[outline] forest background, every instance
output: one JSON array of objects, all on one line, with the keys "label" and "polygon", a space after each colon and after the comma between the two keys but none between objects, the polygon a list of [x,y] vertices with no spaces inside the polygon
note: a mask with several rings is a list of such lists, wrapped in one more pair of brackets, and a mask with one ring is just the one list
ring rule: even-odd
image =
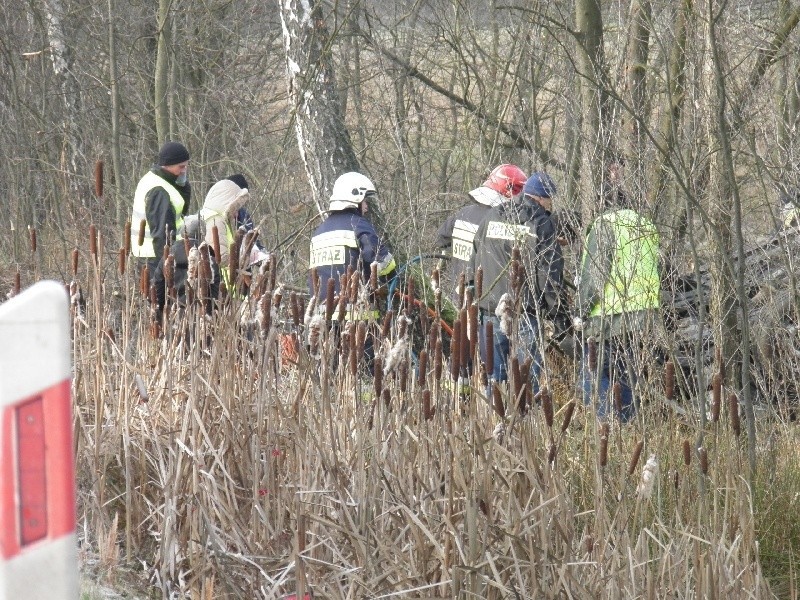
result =
[{"label": "forest background", "polygon": [[[330,410],[337,396],[327,387],[309,389],[290,377],[244,383],[181,368],[177,357],[137,332],[139,313],[147,313],[129,276],[116,267],[134,188],[162,141],[180,139],[192,152],[193,208],[216,180],[238,171],[252,184],[250,204],[264,244],[279,257],[279,281],[287,286],[304,287],[309,234],[318,222],[334,178],[345,170],[360,170],[376,181],[386,232],[401,257],[429,252],[436,227],[499,162],[514,162],[527,171],[548,170],[560,188],[555,209],[570,214],[580,232],[595,213],[606,164],[623,156],[626,163],[626,189],[636,205],[654,219],[662,234],[664,262],[675,276],[706,278],[710,290],[698,320],[706,325],[697,335],[697,379],[676,420],[659,421],[666,438],[653,436],[652,421],[617,435],[620,476],[607,478],[624,488],[629,476],[628,456],[642,443],[657,454],[673,454],[692,482],[691,492],[680,490],[675,466],[675,497],[648,514],[603,476],[607,465],[590,458],[600,452],[604,432],[590,418],[560,445],[574,444],[570,468],[555,470],[548,423],[518,429],[506,442],[527,450],[494,458],[493,468],[535,475],[515,497],[563,498],[565,488],[581,491],[562,507],[572,532],[543,554],[498,534],[498,523],[476,525],[476,506],[487,503],[471,477],[457,480],[450,466],[445,517],[434,524],[389,512],[418,554],[411,564],[391,569],[361,546],[369,521],[344,484],[331,504],[353,515],[353,531],[309,535],[339,557],[318,558],[316,583],[333,597],[361,584],[361,594],[429,587],[444,596],[469,588],[480,595],[532,588],[520,565],[545,565],[550,594],[564,586],[592,594],[603,586],[637,586],[633,566],[629,574],[566,575],[566,555],[578,561],[597,552],[592,539],[612,539],[596,562],[621,560],[619,534],[642,557],[645,590],[679,585],[665,582],[664,557],[687,555],[683,591],[725,581],[738,595],[767,584],[762,577],[763,566],[777,594],[796,590],[793,574],[800,525],[788,516],[799,486],[794,430],[776,410],[759,431],[758,406],[786,405],[800,371],[786,345],[768,370],[742,367],[764,361],[763,339],[797,334],[794,248],[780,245],[785,263],[776,294],[785,298],[771,330],[750,330],[755,292],[745,266],[750,244],[780,228],[778,197],[800,186],[800,6],[789,1],[681,2],[280,2],[159,0],[159,2],[6,1],[0,18],[0,191],[9,229],[0,239],[0,282],[8,289],[44,277],[83,284],[88,306],[83,325],[76,326],[76,454],[82,475],[81,501],[85,548],[97,551],[107,564],[140,562],[142,576],[163,594],[262,591],[266,597],[288,586],[305,586],[299,530],[335,520],[320,504],[283,496],[286,513],[265,503],[262,485],[241,482],[284,477],[313,490],[337,472],[343,483],[341,435],[331,426],[321,438],[329,437],[330,459],[310,468],[307,437],[321,432],[277,408],[281,396],[308,394]],[[180,460],[181,448],[204,446],[218,465],[238,461],[203,517],[171,516],[165,507],[184,505],[188,493],[200,507],[207,491],[197,491],[202,451],[196,447],[194,473]],[[493,419],[476,412],[468,422],[485,433],[440,446],[441,439],[416,433],[433,456],[476,456],[475,438],[491,439]],[[733,396],[744,432],[714,430],[713,370],[724,377],[723,398]],[[152,390],[149,407],[164,421],[166,439],[139,424],[132,428],[135,374]],[[237,438],[253,415],[241,408],[240,420],[231,419],[230,406],[257,406],[259,418],[274,409],[275,426],[250,430],[238,451],[223,439]],[[191,437],[192,428],[219,414],[230,428],[193,438],[191,445],[167,425]],[[513,565],[492,570],[475,540],[500,546]],[[710,485],[701,460],[713,431],[720,485]],[[382,482],[348,464],[348,474],[387,502]],[[511,524],[531,515],[511,500],[499,510]],[[384,414],[384,425],[421,427],[425,419]],[[408,456],[382,453],[384,473],[406,463]],[[691,499],[708,499],[705,512],[688,516]],[[98,259],[89,242],[89,223],[102,241]],[[692,537],[681,538],[677,521],[695,523]],[[267,547],[275,558],[271,569],[256,563]],[[352,559],[362,579],[343,583]],[[263,448],[274,448],[279,467],[262,458]],[[416,473],[408,488],[438,475]],[[227,356],[221,341],[209,352],[214,358]],[[237,354],[235,335],[230,331],[229,355]],[[571,406],[568,383],[559,406]],[[222,512],[231,519],[225,528],[215,521]],[[117,345],[102,335],[112,327]]]}]

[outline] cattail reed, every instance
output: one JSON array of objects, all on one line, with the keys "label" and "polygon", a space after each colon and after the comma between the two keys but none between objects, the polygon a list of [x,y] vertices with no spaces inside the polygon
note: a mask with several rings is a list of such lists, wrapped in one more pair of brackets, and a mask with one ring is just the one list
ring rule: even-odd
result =
[{"label": "cattail reed", "polygon": [[479,302],[482,297],[483,293],[482,286],[483,288],[483,271],[482,266],[478,266],[475,273],[475,294],[474,294],[476,302]]},{"label": "cattail reed", "polygon": [[228,250],[229,274],[231,288],[230,292],[234,292],[237,288],[237,282],[239,277],[240,257],[240,253],[245,232],[244,228],[240,227],[236,232],[233,241]]},{"label": "cattail reed", "polygon": [[667,361],[665,365],[665,395],[668,400],[673,400],[675,392],[675,372],[674,363],[671,361]]},{"label": "cattail reed", "polygon": [[425,420],[428,421],[432,419],[435,413],[435,409],[431,405],[431,389],[425,389],[422,394],[422,398],[423,414]]},{"label": "cattail reed", "polygon": [[96,225],[92,223],[89,228],[89,240],[90,254],[95,261],[95,263],[97,259],[98,249],[97,242],[98,244],[97,236],[97,232]]},{"label": "cattail reed", "polygon": [[145,219],[142,219],[139,224],[139,228],[137,238],[137,247],[141,247],[144,243],[145,236],[147,224]]},{"label": "cattail reed", "polygon": [[717,423],[719,421],[721,405],[722,378],[721,374],[718,372],[713,375],[712,382],[712,396],[711,419],[713,423]]},{"label": "cattail reed", "polygon": [[[130,254],[131,238],[132,225],[129,219],[125,224],[124,232],[123,247],[125,251],[126,256]],[[188,257],[188,251],[187,254]]]},{"label": "cattail reed", "polygon": [[346,322],[339,341],[339,348],[340,364],[345,365],[345,364],[349,365],[350,348],[354,346],[353,338],[355,334],[352,322]]},{"label": "cattail reed", "polygon": [[462,308],[459,315],[460,323],[460,332],[461,338],[459,346],[460,354],[459,362],[460,366],[460,369],[466,371],[470,361],[470,341],[468,338],[469,329],[468,316],[468,312],[467,308]]},{"label": "cattail reed", "polygon": [[437,382],[441,380],[442,373],[443,369],[443,360],[442,343],[442,339],[437,337],[435,341],[434,348],[434,378]]},{"label": "cattail reed", "polygon": [[77,276],[79,257],[79,253],[77,248],[73,248],[71,256],[71,266],[72,274],[73,278]]},{"label": "cattail reed", "polygon": [[588,362],[589,370],[596,373],[597,367],[597,346],[596,342],[592,337],[588,341]]},{"label": "cattail reed", "polygon": [[353,307],[357,304],[359,290],[360,286],[360,276],[358,272],[354,272],[350,277],[348,289],[348,298],[350,303]]},{"label": "cattail reed", "polygon": [[378,271],[377,267],[378,267],[377,263],[373,262],[370,266],[370,270],[369,287],[370,291],[373,292],[377,289],[378,277]]},{"label": "cattail reed", "polygon": [[634,448],[633,454],[632,454],[627,473],[629,477],[634,473],[638,465],[643,448],[644,444],[644,440],[639,440]]},{"label": "cattail reed", "polygon": [[659,471],[659,464],[654,453],[648,459],[643,468],[641,480],[637,488],[637,492],[640,498],[646,500],[651,497]]},{"label": "cattail reed", "polygon": [[268,262],[269,274],[269,285],[268,289],[272,290],[275,289],[277,274],[277,256],[275,252],[269,254]]},{"label": "cattail reed", "polygon": [[730,417],[730,426],[735,436],[739,437],[741,433],[741,426],[739,410],[738,399],[735,393],[731,393],[728,398]]},{"label": "cattail reed", "polygon": [[703,475],[707,475],[709,470],[708,454],[706,449],[703,447],[698,447],[698,454],[700,466],[700,469]]},{"label": "cattail reed", "polygon": [[673,485],[676,492],[678,491],[680,478],[679,473],[676,469],[673,474]]},{"label": "cattail reed", "polygon": [[613,403],[615,411],[617,415],[621,415],[623,410],[622,401],[622,388],[621,383],[618,381],[613,383],[612,391]]},{"label": "cattail reed", "polygon": [[405,393],[407,391],[408,383],[408,361],[404,359],[399,363],[398,370],[399,385],[401,393]]},{"label": "cattail reed", "polygon": [[21,276],[18,267],[15,272],[13,285],[12,292],[13,296],[19,295],[21,288]]},{"label": "cattail reed", "polygon": [[490,374],[494,372],[494,342],[493,321],[488,321],[484,324],[485,332],[485,368],[487,373]]},{"label": "cattail reed", "polygon": [[293,324],[296,328],[300,323],[300,316],[301,312],[299,309],[298,298],[296,292],[292,291],[290,294],[290,310]]},{"label": "cattail reed", "polygon": [[554,409],[551,395],[547,387],[543,387],[540,393],[541,403],[545,420],[545,422],[549,428],[553,428],[554,414]]},{"label": "cattail reed", "polygon": [[464,304],[465,284],[465,274],[462,272],[459,276],[457,284],[457,297],[458,301],[457,308],[462,308]]},{"label": "cattail reed", "polygon": [[358,370],[358,364],[361,354],[358,342],[358,332],[351,336],[351,344],[349,352],[349,372],[352,377],[356,377]]},{"label": "cattail reed", "polygon": [[394,316],[394,312],[392,310],[388,310],[384,316],[381,329],[381,337],[384,339],[388,339],[390,335],[392,322]]},{"label": "cattail reed", "polygon": [[384,404],[387,408],[391,408],[391,393],[389,388],[384,388],[382,394],[382,400]]},{"label": "cattail reed", "polygon": [[718,371],[721,379],[721,383],[724,383],[726,374],[725,364],[721,349],[718,345],[715,349],[715,360],[718,367]]},{"label": "cattail reed", "polygon": [[399,340],[406,337],[408,333],[408,328],[411,322],[404,311],[397,323],[397,336]]},{"label": "cattail reed", "polygon": [[510,375],[512,382],[512,389],[513,397],[517,402],[522,402],[521,392],[523,384],[522,379],[520,366],[518,357],[515,355],[510,358]]},{"label": "cattail reed", "polygon": [[30,245],[32,254],[35,254],[37,250],[37,236],[36,229],[32,227],[28,226]]},{"label": "cattail reed", "polygon": [[[299,315],[304,315],[305,313],[306,308],[305,303],[305,298],[301,296],[297,298],[298,304],[298,321],[297,325],[299,325]],[[310,299],[309,302],[311,302]]]},{"label": "cattail reed", "polygon": [[450,374],[453,381],[457,381],[460,370],[460,360],[461,354],[460,350],[461,334],[461,325],[460,320],[454,320],[453,333],[450,343]]},{"label": "cattail reed", "polygon": [[140,289],[141,293],[144,298],[149,299],[150,293],[150,285],[149,268],[146,264],[142,269],[140,279]]},{"label": "cattail reed", "polygon": [[591,554],[593,553],[594,545],[594,539],[591,535],[587,535],[585,538],[584,542],[585,550],[587,554]]},{"label": "cattail reed", "polygon": [[428,351],[425,348],[419,351],[418,364],[418,385],[422,388],[427,388]]},{"label": "cattail reed", "polygon": [[98,159],[95,163],[94,174],[95,194],[97,198],[102,198],[104,190],[104,163],[102,159]]},{"label": "cattail reed", "polygon": [[126,268],[127,258],[127,254],[126,249],[123,247],[118,250],[118,271],[120,276],[124,276]]},{"label": "cattail reed", "polygon": [[373,382],[375,397],[378,398],[381,396],[383,388],[383,361],[380,356],[376,356],[373,363],[374,365],[374,373]]},{"label": "cattail reed", "polygon": [[495,382],[492,385],[492,392],[493,408],[500,418],[505,418],[505,408],[500,387],[499,383]]},{"label": "cattail reed", "polygon": [[175,271],[174,264],[174,256],[169,254],[164,262],[163,272],[165,283],[165,290],[169,291],[174,289],[174,275]]},{"label": "cattail reed", "polygon": [[564,416],[561,428],[561,434],[565,433],[569,426],[573,417],[576,406],[576,402],[573,400],[568,403],[565,409]]},{"label": "cattail reed", "polygon": [[327,281],[327,285],[325,303],[325,318],[326,322],[330,322],[332,319],[335,300],[335,286],[336,282],[334,278],[329,278]]},{"label": "cattail reed", "polygon": [[604,468],[607,464],[608,454],[609,426],[608,423],[602,423],[600,429],[599,459],[599,465]]},{"label": "cattail reed", "polygon": [[439,339],[440,329],[440,324],[438,320],[432,322],[428,331],[428,347],[432,352],[435,347],[436,340]]},{"label": "cattail reed", "polygon": [[367,333],[367,322],[362,320],[363,321],[359,321],[356,327],[356,337],[357,347],[359,358],[364,352],[365,344]]},{"label": "cattail reed", "polygon": [[259,302],[259,323],[262,334],[265,338],[268,333],[271,326],[272,308],[272,295],[266,290],[262,295]]},{"label": "cattail reed", "polygon": [[281,285],[276,289],[275,289],[272,295],[272,303],[274,311],[279,311],[281,306],[283,295],[283,289]]},{"label": "cattail reed", "polygon": [[408,301],[409,310],[413,303],[413,299],[415,296],[415,291],[414,280],[411,276],[407,280],[407,286],[406,293],[408,297]]},{"label": "cattail reed", "polygon": [[522,266],[521,255],[519,247],[515,246],[512,250],[512,264],[511,271],[513,279],[511,280],[515,299],[519,297],[524,277],[524,270]]}]

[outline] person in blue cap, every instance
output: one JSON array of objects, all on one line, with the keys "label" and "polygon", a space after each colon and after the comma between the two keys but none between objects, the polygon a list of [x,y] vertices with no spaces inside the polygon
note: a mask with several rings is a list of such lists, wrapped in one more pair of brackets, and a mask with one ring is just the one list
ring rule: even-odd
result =
[{"label": "person in blue cap", "polygon": [[[537,172],[530,176],[525,183],[522,196],[493,208],[487,214],[475,235],[472,272],[480,265],[483,271],[483,290],[478,302],[482,326],[478,329],[482,357],[485,361],[487,344],[493,344],[494,358],[490,384],[507,381],[511,354],[513,350],[521,365],[529,356],[532,360],[528,378],[534,395],[538,392],[544,339],[541,324],[555,315],[559,309],[563,272],[563,259],[560,246],[557,242],[555,225],[551,216],[553,198],[556,193],[556,185],[547,173]],[[513,280],[512,260],[515,249],[518,250],[521,263],[516,271],[518,280]],[[485,324],[493,321],[493,340],[486,339]]]}]

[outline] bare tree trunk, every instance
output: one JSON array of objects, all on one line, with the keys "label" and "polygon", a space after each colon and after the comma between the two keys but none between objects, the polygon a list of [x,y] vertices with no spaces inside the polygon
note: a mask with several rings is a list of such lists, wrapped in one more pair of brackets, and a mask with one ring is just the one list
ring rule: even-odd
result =
[{"label": "bare tree trunk", "polygon": [[[724,8],[715,14],[711,2],[708,26],[708,40],[714,84],[710,105],[714,108],[714,140],[718,146],[716,179],[718,183],[718,197],[712,207],[712,224],[718,232],[717,262],[711,269],[713,286],[712,307],[712,317],[719,325],[717,346],[728,361],[731,385],[739,389],[747,420],[748,454],[751,480],[755,475],[756,463],[755,444],[756,438],[754,414],[750,386],[750,339],[746,292],[744,288],[745,255],[742,227],[742,206],[735,172],[726,107],[727,100],[723,62],[716,30]],[[730,264],[727,259],[734,241],[738,262],[735,273],[731,272]]]},{"label": "bare tree trunk", "polygon": [[[645,139],[641,126],[641,122],[645,117],[647,99],[646,76],[649,51],[649,43],[651,12],[651,5],[650,0],[634,0],[631,6],[631,13],[627,65],[627,85],[631,100],[633,115],[629,116],[630,124],[628,132],[628,153],[627,170],[633,182],[644,182],[644,157]],[[644,191],[640,184],[629,189],[629,193],[634,194],[637,200],[641,199]]]},{"label": "bare tree trunk", "polygon": [[124,223],[128,212],[127,203],[123,201],[124,195],[120,193],[122,187],[121,172],[120,129],[120,98],[117,63],[117,46],[115,21],[116,7],[116,0],[108,0],[109,46],[109,71],[111,102],[111,154],[114,179],[114,192],[116,212],[116,221],[118,225]]},{"label": "bare tree trunk", "polygon": [[315,0],[280,0],[279,4],[286,55],[289,99],[294,112],[294,122],[301,157],[305,166],[311,190],[311,196],[319,212],[323,214],[323,205],[336,177],[345,172],[359,169],[359,164],[353,149],[350,136],[342,117],[329,46],[329,37],[320,6]]},{"label": "bare tree trunk", "polygon": [[78,127],[78,118],[82,109],[80,84],[74,74],[72,53],[67,41],[68,37],[63,26],[64,9],[61,0],[44,0],[48,30],[48,36],[52,65],[60,87],[64,105],[64,128],[62,168],[67,188],[74,191],[78,189],[78,175],[84,163],[84,150]]},{"label": "bare tree trunk", "polygon": [[170,64],[169,55],[171,43],[171,33],[172,29],[170,11],[172,0],[159,0],[157,35],[157,52],[154,79],[154,100],[156,131],[159,145],[170,139],[169,86],[169,78]]}]

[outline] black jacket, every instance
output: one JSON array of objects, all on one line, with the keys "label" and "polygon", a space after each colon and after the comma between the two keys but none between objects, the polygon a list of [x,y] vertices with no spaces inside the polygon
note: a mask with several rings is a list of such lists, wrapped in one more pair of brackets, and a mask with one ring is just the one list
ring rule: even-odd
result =
[{"label": "black jacket", "polygon": [[[160,260],[166,240],[166,231],[169,231],[171,236],[175,238],[176,230],[175,224],[178,216],[176,214],[168,193],[165,188],[157,186],[150,190],[146,197],[146,216],[153,238],[153,245],[156,255],[154,263]],[[188,215],[191,195],[191,187],[188,181],[182,186],[176,184],[176,176],[156,166],[151,171],[176,188],[184,199],[184,204],[182,216]]]},{"label": "black jacket", "polygon": [[557,314],[563,274],[563,259],[560,247],[556,240],[555,226],[549,213],[536,202],[522,198],[491,209],[479,227],[474,240],[473,271],[480,265],[483,270],[483,286],[479,306],[483,310],[493,314],[503,294],[511,291],[510,273],[512,250],[515,245],[519,247],[524,274],[521,290],[520,305],[522,311],[551,318]]},{"label": "black jacket", "polygon": [[489,206],[473,201],[454,213],[442,224],[437,233],[436,248],[445,251],[451,258],[448,271],[453,283],[457,283],[461,274],[464,273],[466,282],[472,281],[473,275],[469,268],[472,260],[474,244],[474,236],[480,224],[491,209]]}]

